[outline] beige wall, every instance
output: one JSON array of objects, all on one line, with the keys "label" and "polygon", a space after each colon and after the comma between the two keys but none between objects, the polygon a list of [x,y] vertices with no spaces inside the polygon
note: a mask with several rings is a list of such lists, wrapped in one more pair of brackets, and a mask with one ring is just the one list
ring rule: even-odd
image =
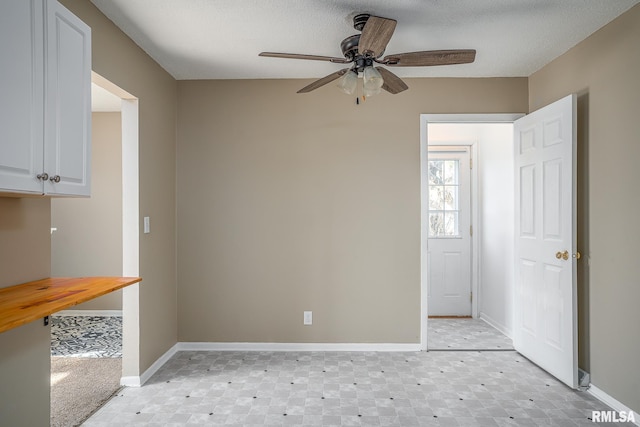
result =
[{"label": "beige wall", "polygon": [[[527,78],[506,79],[407,79],[410,89],[403,94],[374,96],[359,106],[331,84],[307,95],[294,93],[309,82],[300,80],[179,81],[178,171],[179,341],[247,342],[419,343],[420,321],[420,233],[419,114],[428,113],[524,112],[528,109]],[[313,310],[314,326],[303,326],[303,310]]]},{"label": "beige wall", "polygon": [[[15,426],[43,426],[49,424],[50,328],[43,326],[42,320],[37,320],[26,325],[0,334],[0,424]],[[50,203],[48,199],[40,198],[0,198],[0,288],[49,277],[50,273]]]},{"label": "beige wall", "polygon": [[[51,276],[56,277],[85,276],[122,276],[122,137],[121,114],[117,112],[92,113],[92,194],[90,198],[56,198],[51,200],[51,226],[58,229],[51,235]],[[122,291],[117,291],[71,308],[78,310],[122,310]]]},{"label": "beige wall", "polygon": [[143,372],[175,343],[177,334],[176,303],[176,212],[175,187],[176,81],[87,0],[61,0],[63,4],[92,28],[92,69],[99,74],[133,95],[139,99],[140,217],[151,216],[153,230],[151,234],[140,234],[140,274],[143,279],[140,289],[140,371]]},{"label": "beige wall", "polygon": [[635,7],[553,62],[531,76],[529,82],[531,111],[573,92],[578,92],[581,122],[578,135],[578,149],[581,162],[586,166],[579,178],[580,215],[582,239],[578,243],[579,249],[584,256],[580,268],[581,274],[586,277],[587,289],[583,289],[582,298],[588,298],[588,318],[590,333],[590,368],[593,384],[634,410],[640,413],[640,372],[638,368],[640,311],[637,306],[640,299],[640,265],[637,254],[637,244],[640,240],[640,225],[638,218],[640,203],[638,160],[640,156],[638,106],[640,99],[640,81],[638,74],[640,67],[640,5]]}]

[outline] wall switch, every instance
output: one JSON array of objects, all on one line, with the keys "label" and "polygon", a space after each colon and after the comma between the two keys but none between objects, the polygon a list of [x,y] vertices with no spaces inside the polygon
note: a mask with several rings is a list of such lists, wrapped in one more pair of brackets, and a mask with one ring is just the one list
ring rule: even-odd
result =
[{"label": "wall switch", "polygon": [[143,219],[143,225],[144,233],[146,234],[150,233],[150,217],[146,216]]},{"label": "wall switch", "polygon": [[304,311],[304,325],[312,325],[312,311]]}]

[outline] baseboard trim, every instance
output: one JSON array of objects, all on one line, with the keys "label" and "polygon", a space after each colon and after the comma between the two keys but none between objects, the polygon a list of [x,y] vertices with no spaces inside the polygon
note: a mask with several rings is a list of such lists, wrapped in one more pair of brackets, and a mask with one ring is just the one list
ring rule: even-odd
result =
[{"label": "baseboard trim", "polygon": [[178,352],[178,344],[175,344],[151,365],[142,375],[138,376],[123,376],[120,381],[121,386],[136,387],[140,387],[146,383],[166,362]]},{"label": "baseboard trim", "polygon": [[75,310],[64,310],[54,313],[55,316],[89,316],[112,317],[122,317],[122,310]]},{"label": "baseboard trim", "polygon": [[512,336],[511,331],[508,331],[507,328],[497,322],[490,317],[483,313],[480,313],[480,319],[487,323],[491,326],[496,329],[509,338],[512,339]]},{"label": "baseboard trim", "polygon": [[385,343],[269,343],[247,342],[181,342],[177,344],[179,351],[368,351],[391,352],[409,352],[420,351],[420,343],[405,344]]},{"label": "baseboard trim", "polygon": [[587,392],[597,398],[597,399],[611,407],[614,410],[618,412],[624,412],[628,413],[633,412],[633,416],[635,420],[634,424],[640,427],[640,414],[634,411],[596,386],[590,383],[590,387]]}]

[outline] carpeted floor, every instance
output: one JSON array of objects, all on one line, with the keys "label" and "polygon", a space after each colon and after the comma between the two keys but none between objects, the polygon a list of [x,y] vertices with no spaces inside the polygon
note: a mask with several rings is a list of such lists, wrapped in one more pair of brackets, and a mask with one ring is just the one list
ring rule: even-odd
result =
[{"label": "carpeted floor", "polygon": [[120,390],[121,358],[101,358],[51,357],[51,427],[65,427],[78,426],[105,403],[109,398]]},{"label": "carpeted floor", "polygon": [[78,426],[100,407],[121,388],[119,384],[122,371],[122,318],[115,316],[52,316],[51,363],[51,427],[65,427]]}]

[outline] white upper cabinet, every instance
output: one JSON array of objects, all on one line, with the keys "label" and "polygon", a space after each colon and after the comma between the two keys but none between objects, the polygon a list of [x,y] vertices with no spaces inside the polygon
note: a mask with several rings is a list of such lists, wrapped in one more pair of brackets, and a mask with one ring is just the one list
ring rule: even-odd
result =
[{"label": "white upper cabinet", "polygon": [[0,2],[0,53],[2,60],[0,71],[0,168],[0,192],[57,195],[90,196],[91,110],[90,102],[91,52],[90,28],[55,0],[8,0]]},{"label": "white upper cabinet", "polygon": [[0,132],[0,190],[41,193],[43,189],[42,182],[35,177],[43,172],[44,110],[44,15],[42,0],[32,0],[26,1],[11,0],[0,2],[0,56],[2,63],[0,67]]}]

